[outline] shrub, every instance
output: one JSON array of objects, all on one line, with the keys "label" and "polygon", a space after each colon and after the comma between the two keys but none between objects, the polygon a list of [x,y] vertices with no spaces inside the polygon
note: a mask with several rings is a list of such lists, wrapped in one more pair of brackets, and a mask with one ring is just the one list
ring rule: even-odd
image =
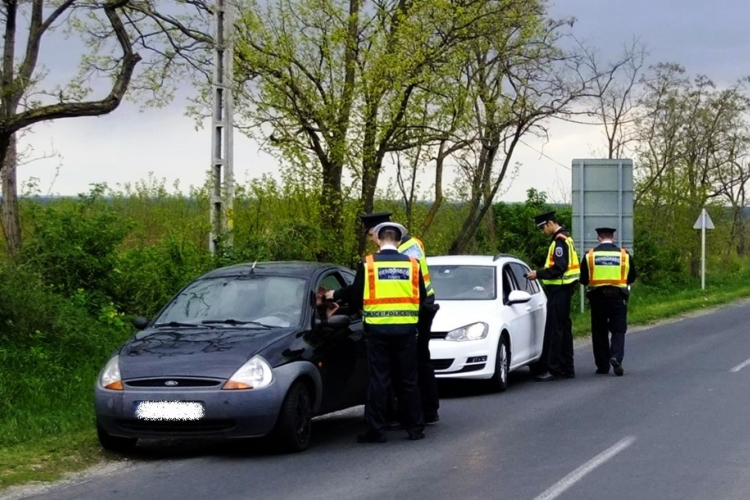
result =
[{"label": "shrub", "polygon": [[71,297],[84,291],[90,296],[86,301],[92,308],[90,312],[94,313],[111,301],[118,261],[116,250],[130,230],[131,224],[126,221],[102,199],[103,187],[99,186],[87,195],[81,195],[78,200],[63,200],[45,205],[32,205],[28,215],[28,220],[32,226],[32,231],[22,251],[21,262],[35,270],[41,277],[44,283],[66,296]]}]

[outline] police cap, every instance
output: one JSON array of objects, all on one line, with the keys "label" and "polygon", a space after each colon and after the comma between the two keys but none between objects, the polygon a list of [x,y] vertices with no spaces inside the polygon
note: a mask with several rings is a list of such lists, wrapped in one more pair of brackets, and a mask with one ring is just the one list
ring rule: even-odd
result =
[{"label": "police cap", "polygon": [[541,227],[546,223],[550,221],[554,221],[556,220],[555,216],[557,211],[551,211],[535,216],[534,220],[537,227]]},{"label": "police cap", "polygon": [[598,235],[604,234],[608,234],[612,235],[616,232],[616,228],[606,227],[601,227],[599,228],[595,228],[595,232],[596,231]]},{"label": "police cap", "polygon": [[393,214],[386,212],[379,212],[377,213],[371,213],[360,215],[360,218],[365,229],[367,231],[381,223],[390,221],[390,216]]},{"label": "police cap", "polygon": [[373,232],[377,237],[382,229],[392,229],[396,230],[399,234],[398,235],[398,239],[400,239],[408,233],[408,232],[404,226],[398,223],[387,221],[389,222],[384,222],[377,225],[373,228]]}]

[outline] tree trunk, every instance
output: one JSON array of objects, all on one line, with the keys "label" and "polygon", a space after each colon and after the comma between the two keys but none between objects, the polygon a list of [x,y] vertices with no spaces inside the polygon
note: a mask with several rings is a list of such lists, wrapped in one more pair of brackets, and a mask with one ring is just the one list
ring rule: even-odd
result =
[{"label": "tree trunk", "polygon": [[15,135],[11,135],[7,143],[7,149],[2,162],[2,171],[0,175],[2,179],[2,201],[0,204],[0,216],[9,254],[14,257],[21,248],[21,234],[17,194],[17,178],[16,174],[17,158],[17,145]]},{"label": "tree trunk", "polygon": [[323,178],[319,214],[321,222],[321,227],[327,228],[327,232],[332,237],[316,256],[319,261],[331,262],[342,256],[334,255],[337,248],[332,242],[339,242],[343,240],[341,177],[343,169],[341,165],[329,164],[323,165]]}]

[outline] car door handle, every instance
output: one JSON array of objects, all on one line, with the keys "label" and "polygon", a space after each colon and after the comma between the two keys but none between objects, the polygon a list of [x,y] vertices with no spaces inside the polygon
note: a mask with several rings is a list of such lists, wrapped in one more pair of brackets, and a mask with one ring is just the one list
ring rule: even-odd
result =
[{"label": "car door handle", "polygon": [[532,307],[531,306],[527,306],[526,309],[526,311],[531,311]]}]

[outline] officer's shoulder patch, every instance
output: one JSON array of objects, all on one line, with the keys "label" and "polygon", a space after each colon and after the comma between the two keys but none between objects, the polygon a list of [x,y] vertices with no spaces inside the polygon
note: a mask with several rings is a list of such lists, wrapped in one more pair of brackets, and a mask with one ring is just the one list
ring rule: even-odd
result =
[{"label": "officer's shoulder patch", "polygon": [[560,246],[558,246],[555,250],[555,255],[558,257],[562,257],[563,255],[563,248]]}]

